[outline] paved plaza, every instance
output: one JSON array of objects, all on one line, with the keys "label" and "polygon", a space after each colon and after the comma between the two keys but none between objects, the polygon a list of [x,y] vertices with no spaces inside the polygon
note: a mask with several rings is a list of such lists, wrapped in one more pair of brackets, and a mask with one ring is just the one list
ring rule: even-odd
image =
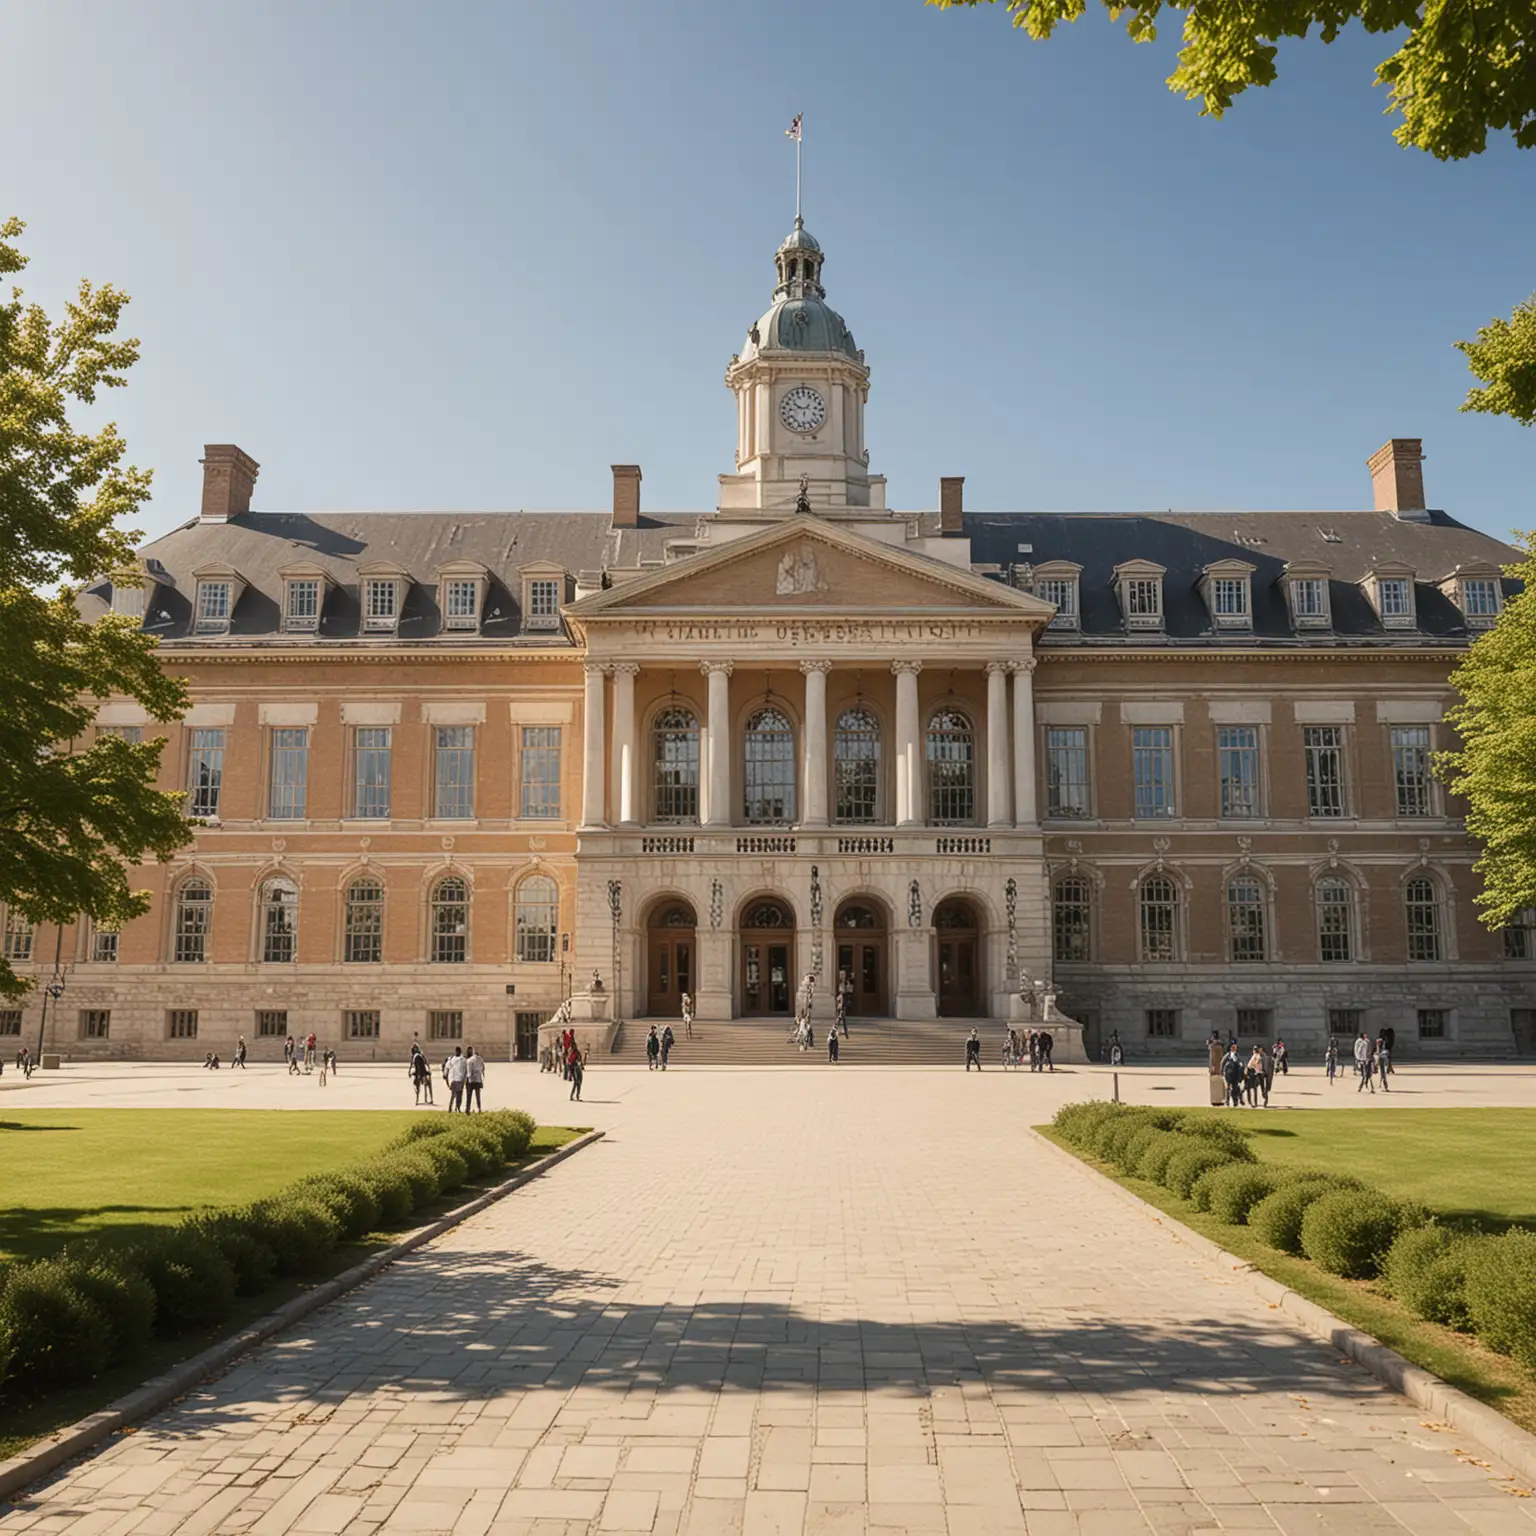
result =
[{"label": "paved plaza", "polygon": [[[1501,1468],[1466,1435],[1447,1430],[1266,1308],[1240,1281],[1026,1131],[1065,1099],[1108,1090],[1108,1072],[1085,1069],[1044,1078],[990,1071],[592,1071],[579,1112],[555,1079],[504,1066],[495,1082],[543,1121],[602,1125],[608,1137],[248,1358],[170,1411],[42,1483],[0,1520],[0,1531],[161,1536],[222,1532],[665,1533],[922,1533],[1080,1536],[1221,1531],[1536,1533],[1536,1499],[1513,1497]],[[67,1073],[16,1092],[9,1071],[0,1082],[0,1109],[73,1102],[404,1103],[403,1070],[345,1072],[325,1091],[266,1069],[245,1075],[139,1068]],[[1515,1067],[1400,1072],[1401,1103],[1536,1102],[1536,1072]],[[1122,1091],[1158,1103],[1196,1103],[1202,1072],[1123,1072]],[[1312,1072],[1284,1080],[1281,1101],[1346,1103]]]}]

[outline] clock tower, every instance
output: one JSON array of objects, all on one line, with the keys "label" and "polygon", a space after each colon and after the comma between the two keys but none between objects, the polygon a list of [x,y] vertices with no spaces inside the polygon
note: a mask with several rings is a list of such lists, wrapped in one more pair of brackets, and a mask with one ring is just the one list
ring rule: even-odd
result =
[{"label": "clock tower", "polygon": [[870,475],[864,439],[864,407],[868,396],[869,370],[843,318],[826,303],[821,274],[825,255],[797,215],[794,228],[775,254],[777,280],[770,309],[751,327],[743,350],[730,361],[724,380],[736,396],[738,417],[737,473],[720,477],[720,511],[763,510],[793,514],[800,504],[820,513],[884,508],[885,478]]}]

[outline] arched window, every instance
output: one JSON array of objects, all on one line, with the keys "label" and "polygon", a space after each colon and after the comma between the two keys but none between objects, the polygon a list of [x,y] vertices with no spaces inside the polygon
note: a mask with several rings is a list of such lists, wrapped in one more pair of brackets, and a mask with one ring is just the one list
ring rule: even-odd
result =
[{"label": "arched window", "polygon": [[371,876],[363,876],[354,881],[347,890],[344,932],[344,961],[350,963],[382,963],[382,945],[384,890],[381,881]]},{"label": "arched window", "polygon": [[1147,962],[1175,960],[1178,956],[1179,938],[1179,893],[1175,883],[1169,876],[1157,875],[1143,880],[1139,894],[1139,922],[1141,959]]},{"label": "arched window", "polygon": [[1090,934],[1091,894],[1090,881],[1079,876],[1069,876],[1058,880],[1053,889],[1053,904],[1052,915],[1054,960],[1064,963],[1085,962],[1091,958]]},{"label": "arched window", "polygon": [[741,928],[766,929],[787,929],[795,927],[793,917],[787,908],[777,901],[768,900],[755,903],[742,915]]},{"label": "arched window", "polygon": [[278,878],[267,882],[260,894],[260,958],[263,963],[292,963],[296,957],[298,888],[288,879]]},{"label": "arched window", "polygon": [[207,959],[207,945],[210,928],[213,893],[211,885],[203,879],[190,879],[181,885],[176,895],[173,912],[173,960],[177,963],[204,963]]},{"label": "arched window", "polygon": [[955,709],[942,709],[931,717],[926,736],[926,751],[929,779],[929,822],[936,825],[974,824],[976,811],[974,730],[968,716]]},{"label": "arched window", "polygon": [[430,904],[430,925],[429,958],[433,963],[465,963],[467,959],[467,941],[469,894],[466,882],[458,877],[446,877],[438,882],[433,891]]},{"label": "arched window", "polygon": [[753,714],[747,722],[744,745],[744,815],[749,824],[786,824],[795,820],[795,754],[793,732],[788,718],[777,708],[765,707]]},{"label": "arched window", "polygon": [[1325,963],[1346,963],[1355,959],[1354,928],[1354,892],[1349,883],[1341,877],[1329,876],[1318,881],[1315,889],[1317,913],[1319,961]]},{"label": "arched window", "polygon": [[878,721],[868,709],[853,708],[842,712],[836,723],[834,743],[835,787],[835,821],[842,823],[871,823],[880,821],[878,796],[879,788],[880,734]]},{"label": "arched window", "polygon": [[653,820],[659,823],[696,823],[699,818],[699,728],[696,716],[686,708],[674,706],[662,710],[655,718],[652,729],[653,747]]},{"label": "arched window", "polygon": [[1444,917],[1441,893],[1435,882],[1427,877],[1415,877],[1407,882],[1404,893],[1408,946],[1408,960],[1413,961],[1441,961],[1444,957]]},{"label": "arched window", "polygon": [[515,907],[515,952],[518,962],[551,963],[556,958],[556,931],[558,923],[558,888],[553,878],[541,874],[524,879],[517,889]]},{"label": "arched window", "polygon": [[1230,880],[1227,887],[1230,959],[1234,962],[1264,962],[1267,958],[1267,928],[1264,885],[1255,875],[1240,875]]},{"label": "arched window", "polygon": [[18,963],[30,961],[33,952],[34,932],[32,924],[21,914],[8,909],[5,914],[3,929],[3,955],[5,960]]}]

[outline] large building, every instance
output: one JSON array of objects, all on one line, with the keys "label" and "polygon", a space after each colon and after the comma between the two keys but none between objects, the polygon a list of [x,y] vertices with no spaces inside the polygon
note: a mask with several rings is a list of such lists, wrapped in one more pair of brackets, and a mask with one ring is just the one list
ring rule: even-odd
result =
[{"label": "large building", "polygon": [[[88,613],[137,613],[195,699],[184,720],[161,728],[131,702],[107,702],[98,729],[164,736],[163,785],[188,789],[197,840],[171,863],[141,872],[154,906],[120,934],[5,928],[8,954],[46,979],[59,952],[67,981],[49,1032],[68,1053],[189,1057],[312,1031],[355,1058],[399,1056],[415,1034],[529,1055],[540,1019],[598,971],[621,1019],[674,1016],[690,991],[701,1018],[763,1017],[777,1030],[809,972],[825,1018],[834,977],[847,973],[852,1011],[878,1019],[1004,1019],[1021,984],[1049,978],[1094,1048],[1113,1030],[1138,1049],[1190,1051],[1213,1029],[1282,1036],[1298,1048],[1389,1023],[1414,1053],[1495,1053],[1530,1047],[1536,932],[1487,933],[1475,919],[1473,849],[1432,768],[1456,659],[1501,610],[1508,547],[1426,506],[1418,441],[1396,438],[1370,458],[1374,509],[1324,513],[1052,515],[966,511],[961,478],[940,480],[938,510],[891,510],[864,443],[869,364],[822,288],[823,250],[799,222],[777,253],[773,299],[725,370],[739,407],[734,463],[709,513],[646,514],[638,466],[615,465],[611,510],[555,514],[309,514],[252,510],[257,463],[231,444],[207,447],[201,513],[142,551],[143,588],[103,581],[80,596]],[[35,1031],[39,996],[0,1029]]]}]

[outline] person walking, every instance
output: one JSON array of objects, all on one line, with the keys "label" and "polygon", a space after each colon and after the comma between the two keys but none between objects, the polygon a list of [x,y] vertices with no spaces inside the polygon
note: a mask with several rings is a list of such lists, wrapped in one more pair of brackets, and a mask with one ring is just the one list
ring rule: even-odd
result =
[{"label": "person walking", "polygon": [[463,1109],[464,1091],[467,1078],[467,1064],[461,1047],[455,1046],[452,1056],[448,1058],[445,1064],[445,1076],[449,1088],[450,1100],[448,1108],[450,1113]]},{"label": "person walking", "polygon": [[1338,1070],[1339,1060],[1338,1046],[1335,1038],[1330,1037],[1325,1055],[1325,1065],[1327,1076],[1327,1080],[1330,1086],[1335,1082]]},{"label": "person walking", "polygon": [[408,1076],[413,1084],[415,1105],[421,1104],[423,1087],[427,1090],[429,1104],[431,1100],[431,1074],[425,1058],[418,1044],[413,1041],[408,1066]]},{"label": "person walking", "polygon": [[1275,1057],[1270,1053],[1264,1043],[1260,1042],[1257,1050],[1261,1060],[1261,1088],[1264,1107],[1269,1107],[1270,1094],[1274,1082],[1276,1067]]},{"label": "person walking", "polygon": [[1262,1056],[1259,1047],[1255,1045],[1247,1061],[1244,1072],[1244,1083],[1247,1107],[1258,1107],[1258,1096],[1263,1068]]},{"label": "person walking", "polygon": [[660,1051],[660,1042],[655,1024],[650,1026],[646,1041],[646,1051],[648,1066],[648,1070],[657,1070]]},{"label": "person walking", "polygon": [[838,987],[834,996],[834,1024],[846,1039],[848,1031],[847,1020],[847,997],[842,984],[842,976],[840,975]]},{"label": "person walking", "polygon": [[1395,1051],[1395,1029],[1389,1025],[1382,1029],[1381,1039],[1386,1048],[1388,1065],[1386,1071],[1391,1072],[1395,1070],[1392,1064],[1392,1058]]},{"label": "person walking", "polygon": [[684,1026],[686,1039],[693,1039],[694,1002],[690,993],[684,992],[680,1001],[682,1021]]},{"label": "person walking", "polygon": [[297,1040],[293,1037],[289,1037],[286,1052],[289,1075],[300,1075],[300,1050]]},{"label": "person walking", "polygon": [[1283,1039],[1277,1039],[1273,1055],[1275,1067],[1281,1075],[1288,1075],[1288,1051]]},{"label": "person walking", "polygon": [[982,1070],[981,1055],[981,1044],[977,1030],[973,1027],[965,1043],[965,1068],[968,1074],[973,1065],[978,1072]]},{"label": "person walking", "polygon": [[317,1038],[312,1031],[306,1038],[304,1053],[304,1071],[307,1075],[312,1072],[316,1061]]},{"label": "person walking", "polygon": [[232,1061],[232,1066],[244,1070],[246,1065],[247,1044],[243,1034],[238,1036],[236,1049]]},{"label": "person walking", "polygon": [[1118,1030],[1114,1030],[1111,1035],[1109,1047],[1109,1056],[1110,1064],[1117,1067],[1124,1064],[1124,1052]]},{"label": "person walking", "polygon": [[471,1100],[476,1111],[483,1112],[482,1094],[485,1078],[485,1061],[471,1044],[466,1061],[465,1113],[469,1113]]},{"label": "person walking", "polygon": [[1243,1107],[1243,1070],[1235,1041],[1227,1051],[1222,1060],[1222,1075],[1226,1086],[1228,1107]]},{"label": "person walking", "polygon": [[675,1043],[675,1036],[670,1024],[665,1024],[663,1028],[660,1041],[660,1065],[662,1072],[666,1071],[670,1052]]},{"label": "person walking", "polygon": [[1373,1067],[1373,1052],[1371,1043],[1363,1029],[1354,1044],[1353,1053],[1358,1078],[1357,1093],[1367,1088],[1374,1094]]},{"label": "person walking", "polygon": [[571,1085],[568,1099],[580,1102],[584,1075],[584,1064],[581,1054],[578,1049],[572,1057],[569,1068],[569,1078]]},{"label": "person walking", "polygon": [[828,1059],[830,1064],[837,1065],[839,1060],[839,1037],[835,1019],[828,1031],[827,1041]]},{"label": "person walking", "polygon": [[1375,1064],[1379,1072],[1382,1091],[1389,1092],[1390,1088],[1387,1078],[1392,1069],[1390,1048],[1386,1036],[1385,1030],[1382,1037],[1378,1040],[1375,1053]]},{"label": "person walking", "polygon": [[1052,1056],[1053,1046],[1053,1038],[1049,1031],[1040,1030],[1037,1037],[1042,1071],[1048,1071],[1054,1074],[1054,1068]]}]

